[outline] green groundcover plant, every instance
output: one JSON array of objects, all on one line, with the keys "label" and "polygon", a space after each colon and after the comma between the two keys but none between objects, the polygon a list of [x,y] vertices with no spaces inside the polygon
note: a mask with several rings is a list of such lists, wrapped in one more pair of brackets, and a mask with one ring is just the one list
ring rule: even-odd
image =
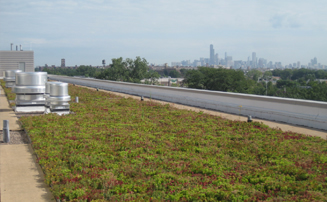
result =
[{"label": "green groundcover plant", "polygon": [[50,184],[55,197],[63,201],[327,201],[327,142],[323,139],[270,128],[264,124],[231,121],[207,114],[178,109],[150,101],[142,101],[124,98],[108,93],[70,85],[69,92],[73,101],[78,95],[80,103],[71,102],[71,114],[63,116],[52,114],[21,118],[24,127],[28,132],[32,140],[34,149],[38,156],[37,160],[45,172],[46,183]]},{"label": "green groundcover plant", "polygon": [[[0,82],[1,85],[5,92],[5,96],[6,95],[8,100],[15,100],[16,94],[14,93],[12,93],[12,88],[6,88],[5,85],[5,81],[1,79]],[[16,105],[15,104],[13,101],[11,104],[10,102],[10,105],[11,107]]]}]

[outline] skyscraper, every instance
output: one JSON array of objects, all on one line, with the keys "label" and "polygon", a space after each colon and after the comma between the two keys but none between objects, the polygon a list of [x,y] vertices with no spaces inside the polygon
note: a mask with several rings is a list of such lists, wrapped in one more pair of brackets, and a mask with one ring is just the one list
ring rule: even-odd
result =
[{"label": "skyscraper", "polygon": [[255,64],[257,63],[256,54],[254,51],[252,54],[252,68],[256,68],[257,65]]},{"label": "skyscraper", "polygon": [[229,67],[233,66],[233,61],[232,56],[227,56],[226,59],[226,66]]},{"label": "skyscraper", "polygon": [[215,55],[215,65],[219,65],[219,57],[217,52]]},{"label": "skyscraper", "polygon": [[210,62],[209,60],[210,65],[214,65],[215,63],[215,55],[213,46],[211,43],[210,48]]}]

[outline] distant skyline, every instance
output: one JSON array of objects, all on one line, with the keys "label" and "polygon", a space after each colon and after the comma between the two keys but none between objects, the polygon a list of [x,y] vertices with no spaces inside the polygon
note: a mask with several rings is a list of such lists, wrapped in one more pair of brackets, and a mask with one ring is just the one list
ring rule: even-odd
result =
[{"label": "distant skyline", "polygon": [[24,50],[34,50],[35,66],[52,65],[60,66],[62,57],[66,59],[66,66],[83,65],[101,65],[104,58],[107,64],[111,63],[111,59],[121,57],[126,58],[145,57],[149,63],[162,64],[185,60],[191,60],[210,57],[209,45],[214,44],[215,53],[222,57],[226,53],[233,56],[233,60],[245,60],[255,52],[257,58],[265,58],[272,61],[281,62],[285,65],[299,61],[303,64],[308,64],[312,58],[317,57],[319,63],[327,65],[327,13],[325,9],[327,5],[327,1],[315,0],[309,1],[287,0],[266,1],[254,0],[245,1],[239,0],[181,0],[177,1],[169,0],[141,0],[137,1],[129,0],[86,0],[82,1],[72,0],[34,0],[30,1],[22,0],[0,0],[0,50],[10,50],[10,43],[17,45],[22,44]]}]

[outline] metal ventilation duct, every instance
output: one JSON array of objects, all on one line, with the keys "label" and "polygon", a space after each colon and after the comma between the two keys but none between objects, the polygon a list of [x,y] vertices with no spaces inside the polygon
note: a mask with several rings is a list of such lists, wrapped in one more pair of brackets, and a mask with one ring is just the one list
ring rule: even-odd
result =
[{"label": "metal ventilation duct", "polygon": [[71,98],[68,93],[68,83],[54,82],[52,82],[49,84],[50,88],[50,95],[47,99],[47,104],[48,102],[49,106],[51,112],[69,112],[69,108],[70,106],[68,102],[72,99]]},{"label": "metal ventilation duct", "polygon": [[22,72],[22,70],[6,70],[5,72],[5,76],[4,81],[6,82],[6,86],[7,88],[12,87],[15,85],[15,74],[18,72]]},{"label": "metal ventilation duct", "polygon": [[16,93],[16,108],[22,106],[24,107],[43,106],[44,109],[45,101],[44,95],[45,91],[45,84],[47,80],[47,73],[45,72],[18,72],[17,74],[16,72],[16,77],[15,86],[12,88],[14,93]]},{"label": "metal ventilation duct", "polygon": [[46,82],[45,87],[45,91],[44,98],[46,99],[45,106],[46,107],[45,111],[46,113],[50,113],[50,104],[48,100],[48,99],[50,96],[50,85],[54,83],[63,83],[61,82]]}]

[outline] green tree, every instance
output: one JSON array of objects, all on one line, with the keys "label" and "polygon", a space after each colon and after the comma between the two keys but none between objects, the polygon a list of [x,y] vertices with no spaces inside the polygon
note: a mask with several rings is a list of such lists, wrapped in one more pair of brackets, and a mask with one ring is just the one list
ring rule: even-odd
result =
[{"label": "green tree", "polygon": [[211,90],[225,91],[234,92],[238,92],[243,93],[248,91],[250,87],[248,86],[252,82],[248,82],[244,76],[243,71],[236,70],[230,69],[224,69],[220,68],[218,69],[207,67],[198,67],[198,70],[188,70],[184,79],[184,83],[188,86],[192,88],[206,89]]},{"label": "green tree", "polygon": [[205,88],[204,83],[205,76],[201,71],[197,70],[189,70],[191,71],[187,71],[184,79],[183,84],[184,85],[188,86],[190,88],[203,89]]},{"label": "green tree", "polygon": [[140,57],[136,57],[136,59],[134,60],[128,58],[126,59],[127,69],[129,69],[129,77],[131,82],[138,83],[143,79],[146,78],[148,70],[149,70],[148,64],[145,58],[141,59]]},{"label": "green tree", "polygon": [[172,70],[169,72],[169,76],[172,78],[180,78],[181,76],[181,74],[176,70]]},{"label": "green tree", "polygon": [[266,71],[265,73],[264,71],[263,78],[266,79],[271,79],[273,74],[272,73],[271,71]]},{"label": "green tree", "polygon": [[153,85],[158,83],[157,80],[158,80],[160,76],[158,72],[151,70],[149,70],[146,75],[145,78],[145,82],[146,84],[150,84]]},{"label": "green tree", "polygon": [[188,70],[183,68],[184,69],[180,69],[181,76],[184,77],[185,77],[186,73]]},{"label": "green tree", "polygon": [[284,69],[286,70],[282,71],[280,76],[282,80],[283,79],[284,80],[291,79],[292,75],[292,70],[290,69]]},{"label": "green tree", "polygon": [[248,70],[247,74],[246,74],[249,79],[253,79],[254,81],[258,81],[258,79],[262,76],[262,72],[258,70],[254,69],[249,71]]},{"label": "green tree", "polygon": [[[146,59],[138,57],[137,56],[135,60],[128,58],[125,61],[121,56],[120,58],[112,59],[112,63],[109,68],[104,70],[100,73],[96,74],[96,78],[117,81],[121,81],[139,83],[141,82],[141,80],[149,77],[148,71],[149,71],[148,63],[147,63]],[[153,73],[150,75],[154,76],[159,77],[155,74]]]}]

